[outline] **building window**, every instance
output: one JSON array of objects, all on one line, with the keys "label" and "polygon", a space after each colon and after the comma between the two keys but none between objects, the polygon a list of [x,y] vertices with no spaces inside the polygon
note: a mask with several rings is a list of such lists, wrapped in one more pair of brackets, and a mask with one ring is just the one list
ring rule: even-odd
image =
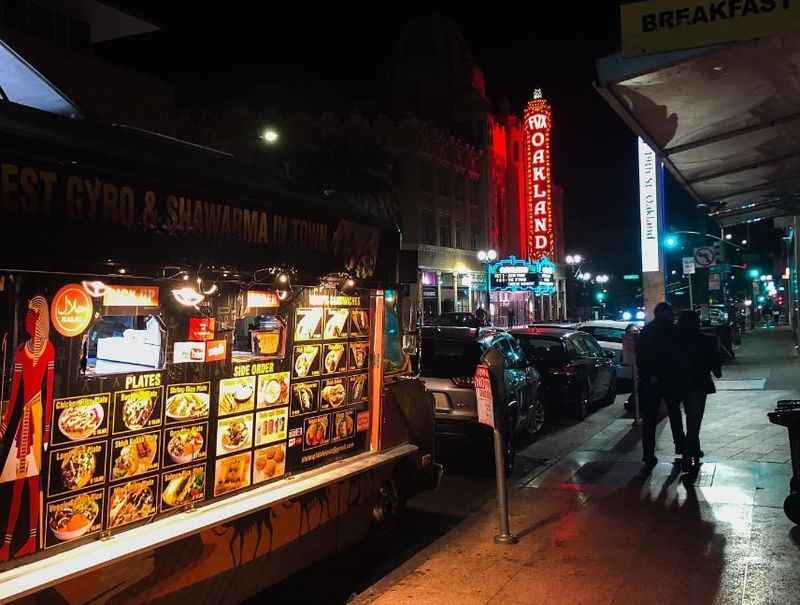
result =
[{"label": "building window", "polygon": [[460,221],[455,221],[455,248],[460,249],[464,249],[464,243],[465,245],[464,236],[464,224]]},{"label": "building window", "polygon": [[433,193],[433,167],[426,161],[422,161],[420,164],[420,188],[424,191]]},{"label": "building window", "polygon": [[452,193],[452,172],[446,167],[441,167],[438,172],[438,194],[445,197],[450,197]]},{"label": "building window", "polygon": [[420,212],[421,230],[421,240],[423,244],[436,245],[436,229],[433,211],[427,210],[423,210]]},{"label": "building window", "polygon": [[450,216],[442,215],[439,219],[439,245],[443,247],[452,247],[452,228]]},{"label": "building window", "polygon": [[471,229],[471,249],[476,250],[481,249],[481,238],[480,227],[478,223],[473,223]]}]

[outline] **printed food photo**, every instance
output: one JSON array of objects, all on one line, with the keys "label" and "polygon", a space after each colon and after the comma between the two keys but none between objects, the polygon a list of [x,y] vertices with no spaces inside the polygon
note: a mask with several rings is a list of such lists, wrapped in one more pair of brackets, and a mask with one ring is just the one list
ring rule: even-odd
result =
[{"label": "printed food photo", "polygon": [[283,476],[285,471],[286,444],[279,444],[254,451],[254,460],[253,483],[255,484],[279,477]]},{"label": "printed food photo", "polygon": [[225,379],[220,381],[218,409],[220,415],[225,415],[244,412],[254,409],[255,405],[255,394],[256,376]]},{"label": "printed food photo", "polygon": [[321,338],[321,326],[323,310],[320,306],[315,308],[297,309],[296,314],[296,321],[294,339],[296,341],[312,340]]},{"label": "printed food photo", "polygon": [[103,490],[78,495],[58,502],[49,503],[47,511],[47,526],[50,534],[59,541],[64,542],[74,540],[94,531],[98,531],[102,528],[101,510],[103,498]]},{"label": "printed food photo", "polygon": [[163,474],[162,491],[162,509],[168,509],[183,506],[203,499],[205,494],[206,475],[205,466],[197,466]]},{"label": "printed food photo", "polygon": [[288,404],[289,400],[290,382],[290,377],[289,372],[278,372],[280,373],[265,374],[258,376],[258,388],[257,407],[260,408]]},{"label": "printed food photo", "polygon": [[215,472],[214,495],[216,496],[243,488],[250,485],[250,476],[251,452],[245,452],[216,460]]},{"label": "printed food photo", "polygon": [[222,419],[218,421],[217,444],[217,455],[238,451],[250,447],[252,443],[253,427],[253,419],[251,415],[243,415],[234,417]]},{"label": "printed food photo", "polygon": [[167,399],[166,408],[167,421],[181,421],[207,417],[209,413],[210,398],[208,393],[179,393],[171,396]]},{"label": "printed food photo", "polygon": [[205,438],[206,424],[201,424],[180,428],[167,430],[165,434],[168,440],[166,448],[169,460],[173,464],[184,464],[205,457],[205,447],[206,443]]},{"label": "printed food photo", "polygon": [[134,481],[109,488],[110,495],[108,517],[108,527],[111,528],[128,524],[148,518],[156,513],[156,478],[148,478]]},{"label": "printed food photo", "polygon": [[328,309],[326,312],[326,320],[324,334],[324,339],[335,339],[347,336],[347,322],[349,315],[349,310],[345,308],[343,309]]},{"label": "printed food photo", "polygon": [[292,398],[291,415],[293,416],[305,414],[317,411],[318,405],[319,381],[313,381],[311,382],[297,383],[292,386],[293,397]]},{"label": "printed food photo", "polygon": [[294,360],[293,367],[296,378],[303,378],[311,376],[318,376],[320,372],[319,367],[320,345],[303,345],[294,347]]}]

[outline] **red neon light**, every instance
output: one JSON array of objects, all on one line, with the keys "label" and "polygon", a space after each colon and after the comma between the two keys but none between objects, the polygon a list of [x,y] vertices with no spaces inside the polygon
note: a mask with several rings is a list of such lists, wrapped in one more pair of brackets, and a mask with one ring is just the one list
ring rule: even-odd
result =
[{"label": "red neon light", "polygon": [[536,260],[545,257],[552,259],[554,255],[553,207],[550,150],[550,135],[552,124],[552,112],[548,102],[541,98],[535,98],[528,103],[524,113],[524,139],[526,186],[526,225],[527,255],[529,259]]}]

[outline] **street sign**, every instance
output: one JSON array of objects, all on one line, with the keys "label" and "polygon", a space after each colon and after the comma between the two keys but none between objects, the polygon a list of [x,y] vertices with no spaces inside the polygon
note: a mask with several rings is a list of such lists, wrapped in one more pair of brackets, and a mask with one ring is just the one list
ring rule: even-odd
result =
[{"label": "street sign", "polygon": [[494,428],[494,421],[493,400],[488,365],[484,363],[479,363],[476,368],[474,379],[478,416],[479,423],[487,425]]},{"label": "street sign", "polygon": [[683,257],[682,262],[683,260],[683,275],[690,275],[695,274],[696,265],[695,264],[695,259],[692,257]]},{"label": "street sign", "polygon": [[623,275],[623,280],[630,281],[639,281],[641,278],[641,276],[637,274],[627,274]]},{"label": "street sign", "polygon": [[697,248],[694,251],[694,259],[697,267],[702,268],[707,268],[715,264],[717,256],[717,254],[714,248],[706,246]]}]

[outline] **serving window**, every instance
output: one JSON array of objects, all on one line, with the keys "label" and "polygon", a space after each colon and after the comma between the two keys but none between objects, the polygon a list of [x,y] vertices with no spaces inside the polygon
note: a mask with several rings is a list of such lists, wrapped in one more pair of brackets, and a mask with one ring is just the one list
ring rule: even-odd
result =
[{"label": "serving window", "polygon": [[104,315],[95,321],[83,343],[81,364],[87,374],[97,375],[138,372],[163,369],[165,359],[166,331],[162,320],[155,313],[141,315]]},{"label": "serving window", "polygon": [[286,345],[286,326],[284,320],[274,315],[268,314],[255,314],[236,321],[233,339],[233,356],[235,361],[244,361],[248,359],[274,359],[284,357]]}]

